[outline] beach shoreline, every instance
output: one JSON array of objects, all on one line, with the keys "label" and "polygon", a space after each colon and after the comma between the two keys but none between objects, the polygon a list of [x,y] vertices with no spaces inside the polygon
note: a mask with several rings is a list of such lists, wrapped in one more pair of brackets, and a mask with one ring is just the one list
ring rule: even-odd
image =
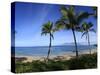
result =
[{"label": "beach shoreline", "polygon": [[[46,59],[46,56],[15,56],[15,62],[17,60],[21,60],[23,63],[30,62],[38,60],[43,61]],[[56,60],[60,59],[61,60],[69,60],[74,57],[75,57],[75,52],[64,52],[64,53],[57,55],[50,55],[49,59],[51,59],[54,60],[52,59]],[[89,50],[85,50],[78,53],[80,54],[78,55],[89,54]],[[91,54],[98,52],[97,51],[97,49],[92,49],[91,52],[92,50]]]}]

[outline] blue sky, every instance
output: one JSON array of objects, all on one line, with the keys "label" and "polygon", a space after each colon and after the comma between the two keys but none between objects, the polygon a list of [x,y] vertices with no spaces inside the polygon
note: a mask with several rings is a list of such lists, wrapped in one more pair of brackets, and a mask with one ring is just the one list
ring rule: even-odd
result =
[{"label": "blue sky", "polygon": [[[49,42],[49,38],[48,34],[47,36],[41,36],[41,29],[43,24],[49,21],[54,22],[58,20],[61,16],[60,9],[60,5],[43,4],[33,3],[28,3],[18,2],[16,3],[15,4],[15,29],[17,32],[15,35],[15,46],[48,46]],[[71,30],[67,31],[68,30],[62,30],[58,32],[55,32],[54,35],[54,40],[52,41],[52,45],[61,45],[65,43],[72,43],[74,42],[73,37]],[[82,11],[93,12],[91,8],[89,7],[83,6],[85,7],[79,6],[76,7],[77,12]],[[81,40],[81,36],[82,34],[78,32],[76,32],[77,42],[81,43],[83,42],[87,42],[85,38],[84,36]],[[90,39],[92,43],[96,43],[97,41],[97,34],[91,33],[90,34]],[[85,21],[89,22],[91,21],[94,25],[94,27],[93,27],[96,31],[97,25],[96,19],[95,19],[92,17],[91,17],[87,20]]]}]

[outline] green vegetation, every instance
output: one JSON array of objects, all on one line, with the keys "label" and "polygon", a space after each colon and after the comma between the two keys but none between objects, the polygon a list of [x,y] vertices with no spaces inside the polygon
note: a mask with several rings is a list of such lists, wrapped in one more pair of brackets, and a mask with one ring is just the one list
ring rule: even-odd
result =
[{"label": "green vegetation", "polygon": [[70,62],[69,65],[69,69],[73,69],[71,70],[78,69],[83,69],[96,68],[97,66],[97,54],[95,53],[91,55],[90,54],[86,54],[81,56],[77,59],[78,58],[74,58],[69,61]]},{"label": "green vegetation", "polygon": [[16,61],[16,73],[20,73],[31,72],[37,72],[52,71],[67,70],[83,69],[88,69],[97,68],[97,54],[95,53],[91,55],[87,54],[88,55],[82,55],[78,57],[80,58],[73,58],[69,60],[61,60],[63,61],[59,60],[55,61],[56,60],[50,60],[46,62],[44,61],[39,61],[39,60],[31,62],[24,63],[20,61]]}]

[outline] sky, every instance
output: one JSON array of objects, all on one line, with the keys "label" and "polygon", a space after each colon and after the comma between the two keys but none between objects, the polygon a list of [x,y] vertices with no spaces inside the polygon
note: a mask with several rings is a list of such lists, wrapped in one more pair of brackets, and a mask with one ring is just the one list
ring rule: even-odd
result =
[{"label": "sky", "polygon": [[[54,23],[59,19],[60,19],[61,15],[60,9],[61,5],[49,4],[44,4],[34,3],[30,3],[16,2],[15,5],[15,32],[16,30],[15,39],[15,46],[48,46],[49,44],[49,35],[45,36],[41,36],[41,33],[42,25],[47,22],[50,21]],[[62,30],[58,32],[55,32],[54,35],[54,40],[52,40],[52,45],[62,45],[66,43],[72,43],[74,42],[72,32],[71,30]],[[93,11],[90,7],[84,6],[76,6],[75,8],[76,12],[85,11],[89,12],[93,12]],[[87,43],[87,41],[85,37],[81,38],[82,34],[80,32],[76,32],[76,36],[78,44],[79,43],[83,43],[83,42]],[[91,22],[95,25],[93,27],[96,31],[97,29],[97,23],[95,18],[93,17],[91,17],[84,21]],[[90,33],[90,37],[91,43],[96,43],[97,41],[97,34],[93,33]]]}]

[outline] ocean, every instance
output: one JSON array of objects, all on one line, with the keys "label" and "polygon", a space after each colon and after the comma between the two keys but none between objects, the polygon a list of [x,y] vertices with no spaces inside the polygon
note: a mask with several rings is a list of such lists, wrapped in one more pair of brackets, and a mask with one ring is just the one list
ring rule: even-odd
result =
[{"label": "ocean", "polygon": [[[15,56],[46,56],[48,51],[48,46],[38,46],[34,47],[15,47]],[[69,46],[53,46],[51,47],[51,51],[50,55],[58,55],[69,52],[70,53],[76,52],[75,51],[75,46],[71,45],[67,45]],[[84,45],[79,45],[78,47],[78,51],[81,52],[85,50],[89,50],[89,47],[90,46]],[[96,47],[92,45],[90,47],[92,49],[96,49]],[[13,51],[12,50],[12,52],[13,52]]]}]

